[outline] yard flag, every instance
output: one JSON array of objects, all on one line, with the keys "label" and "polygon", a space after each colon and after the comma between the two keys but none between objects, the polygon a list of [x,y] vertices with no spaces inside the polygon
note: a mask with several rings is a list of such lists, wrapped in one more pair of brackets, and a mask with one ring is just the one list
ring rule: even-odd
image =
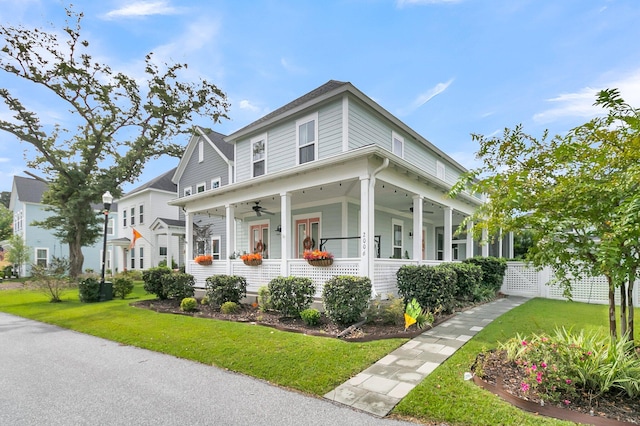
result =
[{"label": "yard flag", "polygon": [[142,234],[141,234],[136,230],[133,228],[132,227],[133,234],[133,238],[129,248],[131,249],[132,248],[135,246],[136,241],[138,238],[142,238]]}]

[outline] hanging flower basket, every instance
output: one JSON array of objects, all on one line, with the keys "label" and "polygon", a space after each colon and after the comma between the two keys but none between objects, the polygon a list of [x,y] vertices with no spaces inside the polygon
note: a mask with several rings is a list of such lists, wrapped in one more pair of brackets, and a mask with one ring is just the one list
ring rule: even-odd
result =
[{"label": "hanging flower basket", "polygon": [[254,259],[252,260],[243,260],[244,264],[250,266],[258,266],[262,264],[262,259]]},{"label": "hanging flower basket", "polygon": [[252,266],[257,266],[262,264],[262,255],[259,253],[252,253],[248,254],[241,255],[240,258],[244,263],[245,265]]},{"label": "hanging flower basket", "polygon": [[333,263],[333,259],[308,259],[307,261],[310,265],[314,266],[321,267],[331,266]]},{"label": "hanging flower basket", "polygon": [[213,259],[212,255],[201,255],[199,256],[198,256],[194,259],[197,264],[207,266],[212,264]]}]

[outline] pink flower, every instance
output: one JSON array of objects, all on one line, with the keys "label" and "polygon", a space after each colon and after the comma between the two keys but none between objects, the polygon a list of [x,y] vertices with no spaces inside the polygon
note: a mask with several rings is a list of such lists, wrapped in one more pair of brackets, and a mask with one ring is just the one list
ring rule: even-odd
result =
[{"label": "pink flower", "polygon": [[528,391],[530,387],[529,386],[527,383],[523,382],[521,384],[521,391],[526,392]]},{"label": "pink flower", "polygon": [[569,379],[567,379],[565,380],[566,384],[571,384],[572,381]]},{"label": "pink flower", "polygon": [[527,346],[527,344],[528,344],[526,340],[523,340],[522,343],[523,346]]},{"label": "pink flower", "polygon": [[537,367],[536,364],[532,364],[531,370],[534,371],[536,371]]},{"label": "pink flower", "polygon": [[569,405],[571,403],[570,401],[565,399],[563,402],[565,405]]},{"label": "pink flower", "polygon": [[589,351],[587,353],[588,356],[592,355],[592,353],[593,352]]},{"label": "pink flower", "polygon": [[548,367],[547,366],[547,365],[544,361],[542,364],[541,362],[541,367],[544,368]]},{"label": "pink flower", "polygon": [[536,377],[536,381],[539,383],[543,382],[542,381],[542,373],[540,372],[538,372]]}]

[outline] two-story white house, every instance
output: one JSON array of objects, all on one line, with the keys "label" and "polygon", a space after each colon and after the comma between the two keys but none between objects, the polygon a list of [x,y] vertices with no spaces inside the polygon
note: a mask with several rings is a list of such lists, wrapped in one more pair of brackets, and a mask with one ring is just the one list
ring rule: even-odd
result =
[{"label": "two-story white house", "polygon": [[[254,292],[278,275],[308,276],[316,283],[318,296],[325,281],[335,275],[358,275],[371,277],[375,294],[395,293],[395,273],[404,264],[435,263],[491,254],[488,246],[480,247],[469,234],[454,239],[454,230],[483,200],[465,193],[453,199],[446,194],[466,169],[351,84],[332,80],[226,137],[214,133],[194,136],[174,178],[179,196],[168,204],[182,208],[186,225],[186,270],[195,276],[198,286],[204,286],[204,279],[214,274],[233,274],[247,277],[249,291]],[[212,232],[220,238],[217,248],[220,254],[210,267],[193,263],[197,247],[194,241],[194,218],[217,218],[220,231]],[[330,251],[335,257],[332,266],[314,268],[303,259],[304,250],[312,248]],[[231,254],[238,252],[262,252],[264,259],[260,266],[246,266]],[[232,147],[234,152],[226,153],[212,141],[216,138]],[[188,170],[200,163],[200,171],[193,174]]]}]

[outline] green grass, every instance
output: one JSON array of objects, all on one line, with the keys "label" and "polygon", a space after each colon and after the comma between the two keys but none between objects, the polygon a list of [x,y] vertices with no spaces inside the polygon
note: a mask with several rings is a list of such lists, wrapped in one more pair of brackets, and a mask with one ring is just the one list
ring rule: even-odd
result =
[{"label": "green grass", "polygon": [[[228,369],[266,380],[278,385],[321,396],[361,371],[406,341],[402,338],[364,343],[349,343],[332,339],[284,332],[261,326],[157,313],[128,306],[136,299],[149,298],[138,284],[128,299],[92,304],[79,304],[76,291],[65,292],[62,303],[51,304],[43,294],[22,290],[0,290],[0,311],[6,312],[132,345]],[[524,413],[462,378],[464,372],[468,371],[478,353],[496,347],[498,341],[504,341],[518,334],[551,332],[558,326],[608,330],[606,306],[540,299],[534,299],[493,321],[414,389],[393,411],[394,416],[414,418],[423,422],[446,422],[452,425],[557,425],[573,424]]]}]

